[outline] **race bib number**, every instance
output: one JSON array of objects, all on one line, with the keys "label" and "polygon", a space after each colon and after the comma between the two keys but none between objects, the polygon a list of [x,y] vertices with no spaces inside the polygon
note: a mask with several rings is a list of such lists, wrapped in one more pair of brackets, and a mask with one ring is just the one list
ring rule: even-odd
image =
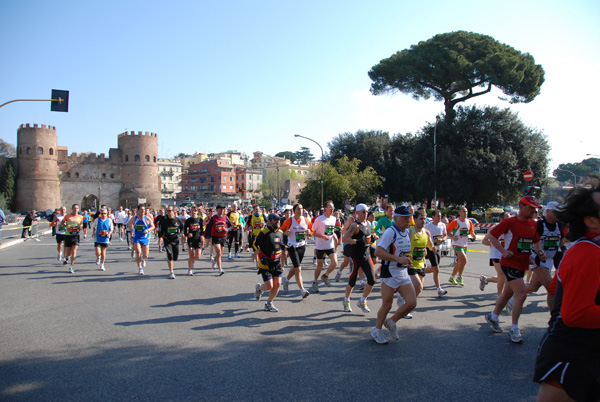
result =
[{"label": "race bib number", "polygon": [[[400,256],[406,257],[410,259],[412,256],[410,252],[404,252],[406,253],[401,253]],[[407,269],[408,267],[408,265],[407,264],[403,264],[397,263],[397,267],[403,269]]]},{"label": "race bib number", "polygon": [[551,237],[549,237],[544,240],[544,242],[543,246],[544,250],[553,251],[558,249],[559,239],[559,237],[555,236]]},{"label": "race bib number", "polygon": [[326,226],[324,232],[325,235],[333,235],[335,227],[336,226]]},{"label": "race bib number", "polygon": [[436,242],[442,238],[442,236],[440,235],[436,235],[438,236],[433,236],[433,242],[436,243],[438,243]]},{"label": "race bib number", "polygon": [[297,243],[298,242],[305,241],[306,239],[306,232],[297,232],[295,238]]},{"label": "race bib number", "polygon": [[271,254],[270,258],[273,260],[275,260],[280,259],[281,255],[281,251],[277,252],[275,252]]},{"label": "race bib number", "polygon": [[106,230],[100,230],[98,233],[100,237],[107,237],[108,235],[108,231]]},{"label": "race bib number", "polygon": [[136,224],[138,225],[134,225],[134,230],[137,232],[142,232],[146,230],[145,226],[141,224]]},{"label": "race bib number", "polygon": [[167,233],[170,234],[176,234],[178,232],[178,228],[176,227],[171,227],[167,228]]},{"label": "race bib number", "polygon": [[460,231],[460,236],[463,237],[467,237],[469,233],[469,229],[467,228],[461,228]]},{"label": "race bib number", "polygon": [[412,259],[415,261],[419,261],[424,259],[426,252],[426,248],[424,247],[415,247],[413,250]]},{"label": "race bib number", "polygon": [[529,238],[519,238],[517,245],[517,252],[525,254],[531,254],[531,252],[533,244],[533,239]]},{"label": "race bib number", "polygon": [[226,226],[226,224],[222,222],[219,222],[215,224],[215,231],[218,233],[223,233],[227,231]]},{"label": "race bib number", "polygon": [[260,222],[256,222],[258,223],[253,223],[253,228],[256,229],[261,229],[263,226],[264,225]]},{"label": "race bib number", "polygon": [[193,231],[199,231],[201,227],[199,224],[191,224],[190,226],[190,230]]}]

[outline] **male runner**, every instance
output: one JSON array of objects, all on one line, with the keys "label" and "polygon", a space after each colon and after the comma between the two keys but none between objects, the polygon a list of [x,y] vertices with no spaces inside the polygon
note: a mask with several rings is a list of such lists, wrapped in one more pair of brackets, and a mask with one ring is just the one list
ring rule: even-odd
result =
[{"label": "male runner", "polygon": [[264,311],[277,312],[278,310],[273,303],[274,299],[277,295],[281,284],[281,277],[283,270],[281,263],[281,255],[283,243],[283,233],[279,230],[280,216],[276,214],[270,214],[268,217],[268,226],[262,229],[256,237],[254,245],[258,251],[259,265],[258,273],[262,275],[264,284],[257,283],[255,287],[255,296],[256,300],[260,300],[262,293],[269,290],[268,299],[264,307]]},{"label": "male runner", "polygon": [[114,229],[113,223],[109,217],[108,219],[108,212],[106,208],[102,208],[100,211],[100,216],[95,219],[94,223],[95,253],[97,258],[96,265],[100,265],[100,270],[105,272],[105,265],[106,253],[109,243],[109,239]]},{"label": "male runner", "polygon": [[314,280],[310,291],[314,293],[319,293],[318,284],[318,279],[323,267],[324,259],[326,254],[331,261],[326,273],[321,276],[321,278],[327,287],[331,286],[328,276],[337,266],[337,256],[335,252],[335,245],[337,240],[334,233],[336,218],[332,216],[334,209],[334,205],[332,201],[327,201],[324,206],[323,213],[314,220],[313,225],[313,235],[315,238],[315,249],[317,261],[317,266],[314,273]]},{"label": "male runner", "polygon": [[228,259],[232,259],[231,250],[232,243],[234,243],[235,258],[240,258],[239,254],[240,240],[242,236],[242,228],[240,220],[240,214],[238,211],[237,204],[233,203],[231,211],[227,215],[232,226],[228,234]]},{"label": "male runner", "polygon": [[435,210],[433,213],[432,221],[425,225],[425,229],[428,230],[431,235],[432,241],[436,248],[436,251],[430,248],[427,249],[427,259],[431,262],[431,267],[425,270],[426,273],[432,273],[434,283],[437,289],[438,298],[447,294],[447,290],[444,290],[441,286],[439,278],[439,265],[441,258],[439,250],[440,245],[446,241],[447,237],[446,225],[441,222],[441,211]]},{"label": "male runner", "polygon": [[222,258],[225,242],[227,238],[228,229],[232,226],[230,221],[224,213],[224,206],[219,204],[216,208],[217,214],[211,217],[206,228],[206,232],[210,233],[212,245],[215,251],[215,256],[213,264],[213,268],[214,270],[217,266],[219,270],[219,276],[221,276],[225,273],[222,267]]},{"label": "male runner", "polygon": [[137,210],[137,214],[130,219],[128,226],[133,235],[133,245],[136,256],[136,260],[138,268],[138,275],[144,275],[143,269],[146,265],[146,261],[149,255],[149,238],[150,234],[154,229],[153,217],[146,215],[146,209],[144,204],[139,204]]},{"label": "male runner", "polygon": [[74,274],[74,265],[76,258],[77,250],[79,245],[80,239],[79,233],[82,228],[83,222],[83,217],[79,213],[79,204],[73,204],[71,213],[66,215],[62,220],[62,224],[65,228],[65,257],[64,264],[66,265],[70,257],[70,265],[69,272]]},{"label": "male runner", "polygon": [[203,218],[198,216],[198,206],[192,206],[191,211],[191,217],[186,220],[183,231],[184,235],[187,239],[189,256],[188,261],[188,276],[193,276],[194,262],[200,258],[202,253],[202,248],[204,241],[204,227]]},{"label": "male runner", "polygon": [[163,239],[165,250],[167,254],[167,261],[169,272],[169,279],[175,279],[174,268],[174,261],[178,261],[179,251],[179,237],[182,232],[183,225],[179,217],[175,216],[174,207],[172,206],[167,206],[167,213],[166,217],[162,219],[160,226],[159,238]]},{"label": "male runner", "polygon": [[467,217],[468,209],[464,206],[459,207],[459,217],[451,222],[447,227],[447,231],[452,241],[452,246],[457,257],[457,262],[449,279],[449,282],[460,286],[464,286],[462,275],[467,263],[467,247],[469,238],[475,239],[476,237],[472,222]]},{"label": "male runner", "polygon": [[310,220],[303,216],[303,208],[302,204],[295,204],[293,207],[294,216],[285,220],[281,228],[285,236],[287,236],[287,249],[293,266],[286,277],[283,278],[283,290],[287,293],[289,289],[289,281],[294,275],[301,292],[301,298],[304,299],[310,294],[303,286],[303,280],[301,270],[301,265],[305,252],[307,240],[312,232],[312,225]]}]

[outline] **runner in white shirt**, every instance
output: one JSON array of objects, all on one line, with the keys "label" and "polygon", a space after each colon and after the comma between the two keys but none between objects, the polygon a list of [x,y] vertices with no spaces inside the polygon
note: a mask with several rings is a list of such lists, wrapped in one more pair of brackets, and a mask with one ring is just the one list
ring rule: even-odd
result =
[{"label": "runner in white shirt", "polygon": [[[428,230],[432,237],[432,241],[438,248],[447,238],[446,225],[441,222],[441,211],[435,210],[433,213],[432,221],[425,225],[425,229]],[[439,279],[439,264],[441,259],[441,255],[439,251],[435,252],[427,248],[427,259],[431,262],[431,267],[426,268],[426,273],[433,273],[433,279],[437,289],[438,297],[444,296],[448,292],[442,288]]]},{"label": "runner in white shirt", "polygon": [[[313,293],[319,293],[318,285],[318,281],[323,265],[325,255],[329,256],[331,263],[327,272],[332,272],[337,265],[337,256],[335,252],[335,247],[337,239],[334,233],[336,221],[336,219],[333,215],[334,209],[334,205],[332,201],[327,201],[324,206],[324,214],[316,218],[313,224],[313,235],[315,238],[315,245],[317,264],[314,275],[314,280],[310,292]],[[327,273],[321,276],[321,278],[327,287],[331,286]]]},{"label": "runner in white shirt", "polygon": [[127,215],[122,206],[119,206],[119,208],[115,213],[115,218],[116,224],[118,231],[119,237],[119,241],[122,242],[125,234],[125,226],[127,222]]}]

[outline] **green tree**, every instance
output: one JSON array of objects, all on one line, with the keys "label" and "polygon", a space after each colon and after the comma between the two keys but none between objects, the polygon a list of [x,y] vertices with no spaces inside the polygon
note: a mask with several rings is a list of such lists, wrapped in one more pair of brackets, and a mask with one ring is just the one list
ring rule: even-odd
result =
[{"label": "green tree", "polygon": [[416,100],[432,98],[439,101],[444,101],[446,122],[450,123],[456,116],[454,108],[457,103],[491,92],[492,86],[498,87],[509,99],[511,103],[530,103],[540,92],[540,88],[544,81],[544,71],[541,65],[537,65],[530,54],[521,52],[486,35],[462,31],[458,31],[436,35],[430,39],[396,53],[390,57],[382,60],[370,70],[368,74],[372,81],[371,92],[375,95],[398,91],[407,94],[411,94]]},{"label": "green tree", "polygon": [[[545,136],[541,133],[524,125],[517,115],[509,110],[495,107],[478,108],[474,106],[466,108],[458,107],[455,121],[451,126],[439,120],[437,130],[437,190],[438,198],[444,198],[447,203],[458,204],[466,203],[469,208],[473,205],[481,206],[500,205],[516,201],[522,194],[524,184],[523,175],[526,170],[534,171],[534,179],[530,184],[542,187],[547,184],[548,154],[550,148]],[[421,131],[412,153],[413,157],[409,164],[413,179],[408,186],[414,198],[419,200],[432,199],[434,194],[433,165],[433,142],[434,124],[429,124]]]},{"label": "green tree", "polygon": [[[344,156],[333,163],[325,163],[323,167],[324,176],[323,191],[324,189],[323,199],[333,201],[336,208],[342,208],[346,200],[350,200],[355,204],[360,202],[373,203],[377,196],[381,186],[381,179],[372,167],[368,167],[363,170],[359,169],[361,161],[355,158],[351,160]],[[321,166],[316,166],[311,168],[314,179],[308,179],[305,186],[301,191],[299,197],[299,201],[305,208],[319,208],[321,205]]]},{"label": "green tree", "polygon": [[[553,172],[554,177],[556,177],[558,181],[565,182],[569,181],[574,182],[573,174],[569,173],[570,172],[574,173],[578,177],[584,177],[591,174],[598,174],[600,169],[600,158],[588,158],[581,162],[575,163],[570,163],[560,164]],[[578,182],[583,179],[577,178]]]},{"label": "green tree", "polygon": [[296,158],[300,164],[306,164],[310,161],[315,159],[313,155],[308,147],[301,147],[300,151],[295,152]]},{"label": "green tree", "polygon": [[289,160],[293,163],[296,161],[297,157],[296,158],[296,153],[289,151],[283,151],[276,154],[275,153],[275,157],[279,157],[288,159]]},{"label": "green tree", "polygon": [[275,198],[280,199],[283,192],[284,187],[287,180],[301,180],[301,178],[295,170],[289,169],[279,169],[279,175],[276,170],[270,170],[268,171],[264,182],[260,184],[260,190],[266,199],[271,199]]},{"label": "green tree", "polygon": [[8,143],[1,139],[0,140],[0,157],[12,158],[16,157],[16,149],[12,144]]},{"label": "green tree", "polygon": [[1,170],[0,179],[0,193],[4,199],[5,205],[8,209],[12,210],[16,188],[16,175],[14,167],[12,160],[8,160],[4,166]]}]

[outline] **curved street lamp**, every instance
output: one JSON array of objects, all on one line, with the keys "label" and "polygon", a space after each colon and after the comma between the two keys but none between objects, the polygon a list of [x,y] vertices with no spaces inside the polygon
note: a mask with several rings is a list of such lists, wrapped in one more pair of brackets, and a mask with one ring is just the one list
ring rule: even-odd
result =
[{"label": "curved street lamp", "polygon": [[319,143],[312,139],[298,134],[294,134],[295,137],[298,137],[306,139],[313,142],[318,145],[321,150],[322,154],[321,163],[322,167],[321,184],[321,208],[323,205],[323,201],[324,203],[323,196],[324,192],[323,188],[324,178],[324,156],[323,149]]}]

